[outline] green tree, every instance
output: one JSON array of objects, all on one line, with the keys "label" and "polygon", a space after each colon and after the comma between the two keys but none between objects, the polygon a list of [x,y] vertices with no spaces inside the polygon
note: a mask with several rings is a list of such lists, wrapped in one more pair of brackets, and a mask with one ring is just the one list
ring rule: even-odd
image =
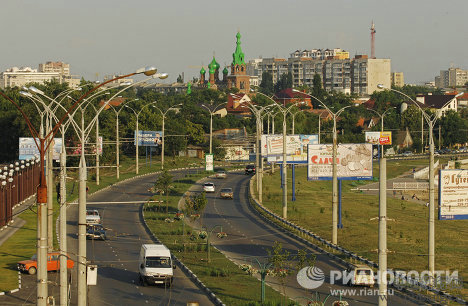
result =
[{"label": "green tree", "polygon": [[170,191],[173,186],[171,185],[173,180],[173,176],[169,174],[168,170],[164,170],[157,179],[154,185],[155,190],[159,191],[161,195],[163,192],[166,196],[166,213],[168,213],[168,198]]},{"label": "green tree", "polygon": [[[452,146],[455,144],[462,144],[468,142],[468,121],[461,118],[460,114],[452,110],[448,110],[445,114],[440,120],[441,132],[443,142],[443,146]],[[436,137],[436,135],[433,136]]]},{"label": "green tree", "polygon": [[270,72],[263,72],[262,75],[262,80],[260,84],[260,89],[262,93],[269,95],[274,93],[274,87],[273,78]]},{"label": "green tree", "polygon": [[194,144],[199,144],[203,143],[205,139],[204,137],[204,133],[203,126],[200,124],[192,123],[191,121],[187,120],[186,121],[186,131],[188,138],[189,143]]},{"label": "green tree", "polygon": [[279,80],[277,82],[274,87],[275,92],[277,92],[290,88],[292,88],[293,81],[292,80],[292,74],[289,72],[281,75]]}]

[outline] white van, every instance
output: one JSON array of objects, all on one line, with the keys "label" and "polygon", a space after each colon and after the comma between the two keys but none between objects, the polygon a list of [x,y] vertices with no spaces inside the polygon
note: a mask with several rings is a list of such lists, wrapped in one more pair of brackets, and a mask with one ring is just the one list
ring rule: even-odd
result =
[{"label": "white van", "polygon": [[173,279],[173,271],[176,267],[172,261],[170,250],[165,245],[159,244],[143,244],[141,248],[139,259],[139,275],[140,281],[143,285],[150,284],[159,284],[172,285]]},{"label": "white van", "polygon": [[347,269],[348,274],[346,278],[347,280],[347,284],[351,286],[357,286],[357,285],[373,287],[375,283],[374,274],[373,270],[369,267],[365,265],[353,265],[351,268]]}]

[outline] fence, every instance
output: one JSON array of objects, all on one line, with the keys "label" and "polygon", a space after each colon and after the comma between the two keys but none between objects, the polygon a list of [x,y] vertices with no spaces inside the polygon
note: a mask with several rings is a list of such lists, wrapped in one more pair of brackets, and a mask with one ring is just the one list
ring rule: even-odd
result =
[{"label": "fence", "polygon": [[39,183],[40,163],[34,160],[28,161],[21,160],[23,161],[17,161],[9,165],[3,166],[0,170],[0,228],[5,226],[13,219],[13,210],[16,205],[20,204],[29,197],[36,193],[36,188]]}]

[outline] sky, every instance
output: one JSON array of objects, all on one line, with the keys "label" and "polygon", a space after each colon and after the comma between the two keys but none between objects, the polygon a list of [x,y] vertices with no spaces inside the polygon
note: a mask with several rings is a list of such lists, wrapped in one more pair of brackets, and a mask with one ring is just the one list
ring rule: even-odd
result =
[{"label": "sky", "polygon": [[130,73],[141,67],[153,66],[170,75],[166,83],[174,82],[179,74],[184,73],[185,81],[198,77],[201,65],[208,65],[214,54],[221,67],[230,65],[236,44],[236,32],[240,31],[243,52],[246,60],[273,57],[288,58],[290,53],[298,49],[341,48],[350,52],[350,56],[357,54],[370,54],[370,27],[373,20],[376,28],[375,52],[377,58],[391,58],[392,71],[404,73],[405,83],[419,84],[433,80],[440,72],[454,66],[468,71],[468,26],[466,19],[468,0],[336,0],[332,1],[300,0],[239,0],[235,1],[215,0],[185,1],[137,0],[1,0],[0,14],[2,45],[0,49],[0,72],[12,67],[28,66],[34,68],[47,61],[62,61],[70,64],[71,74],[90,80],[101,80],[106,75]]}]

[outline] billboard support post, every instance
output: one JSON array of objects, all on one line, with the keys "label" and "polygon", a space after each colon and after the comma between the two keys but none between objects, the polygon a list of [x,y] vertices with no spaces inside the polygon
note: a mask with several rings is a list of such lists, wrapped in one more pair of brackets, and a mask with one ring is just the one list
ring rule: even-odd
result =
[{"label": "billboard support post", "polygon": [[338,223],[337,227],[338,229],[342,229],[343,228],[342,219],[342,180],[338,180],[338,196],[339,200],[338,205]]},{"label": "billboard support post", "polygon": [[295,190],[295,164],[292,164],[292,201],[296,201]]}]

